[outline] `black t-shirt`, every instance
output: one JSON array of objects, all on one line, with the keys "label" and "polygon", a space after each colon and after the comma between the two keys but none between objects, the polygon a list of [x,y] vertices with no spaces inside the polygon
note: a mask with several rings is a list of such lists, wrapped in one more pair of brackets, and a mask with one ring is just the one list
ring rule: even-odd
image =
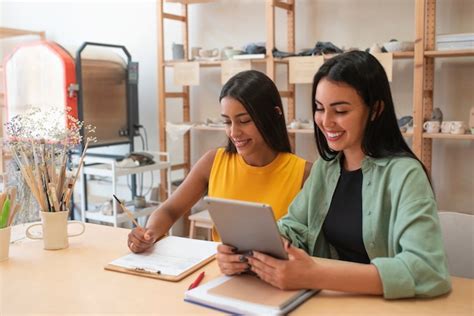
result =
[{"label": "black t-shirt", "polygon": [[345,171],[341,162],[341,172],[331,203],[328,213],[322,227],[326,240],[336,249],[341,260],[362,263],[370,263],[368,256],[363,243],[362,232],[362,181],[363,177],[361,169],[353,171]]}]

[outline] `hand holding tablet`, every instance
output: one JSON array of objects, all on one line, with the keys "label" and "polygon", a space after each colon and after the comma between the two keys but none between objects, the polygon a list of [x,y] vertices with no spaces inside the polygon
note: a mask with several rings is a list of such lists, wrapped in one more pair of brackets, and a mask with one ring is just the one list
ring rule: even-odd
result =
[{"label": "hand holding tablet", "polygon": [[205,197],[204,200],[207,204],[210,215],[221,237],[223,243],[237,248],[237,253],[245,254],[251,251],[258,251],[279,259],[288,259],[287,253],[284,249],[283,241],[278,230],[272,210],[270,206],[262,203],[257,203],[217,198]]}]

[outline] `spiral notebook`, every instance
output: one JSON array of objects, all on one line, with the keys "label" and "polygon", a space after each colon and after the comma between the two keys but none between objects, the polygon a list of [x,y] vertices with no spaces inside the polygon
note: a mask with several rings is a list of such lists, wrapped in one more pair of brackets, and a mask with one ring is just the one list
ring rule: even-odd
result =
[{"label": "spiral notebook", "polygon": [[248,275],[230,276],[222,276],[210,281],[205,284],[185,292],[185,301],[206,307],[234,314],[271,315],[283,315],[293,310],[320,290],[299,290],[285,291],[274,287],[254,276]]},{"label": "spiral notebook", "polygon": [[130,253],[111,262],[104,267],[107,270],[125,273],[152,278],[173,281],[178,281],[205,265],[214,259],[217,252],[217,245],[220,243],[172,236],[164,238],[157,242],[153,248],[146,252],[139,254]]}]

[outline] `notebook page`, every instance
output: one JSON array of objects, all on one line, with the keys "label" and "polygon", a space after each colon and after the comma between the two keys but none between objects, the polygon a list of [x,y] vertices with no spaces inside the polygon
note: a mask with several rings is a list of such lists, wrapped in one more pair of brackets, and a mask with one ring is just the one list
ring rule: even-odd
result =
[{"label": "notebook page", "polygon": [[128,269],[139,268],[154,272],[159,271],[163,275],[177,276],[196,265],[217,253],[217,245],[220,243],[172,236],[170,236],[161,240],[149,251],[139,254],[132,253],[123,257],[113,260],[110,264]]}]

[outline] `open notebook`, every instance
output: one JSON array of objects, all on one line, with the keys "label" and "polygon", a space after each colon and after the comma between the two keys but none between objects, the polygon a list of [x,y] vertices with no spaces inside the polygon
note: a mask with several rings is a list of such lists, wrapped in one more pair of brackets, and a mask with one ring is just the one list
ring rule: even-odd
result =
[{"label": "open notebook", "polygon": [[172,281],[178,281],[213,260],[217,251],[217,245],[220,243],[172,236],[164,238],[157,242],[153,248],[146,252],[139,254],[130,253],[109,263],[105,268],[107,270]]},{"label": "open notebook", "polygon": [[201,286],[185,292],[185,301],[208,307],[229,313],[238,314],[279,315],[288,313],[316,293],[316,290],[303,290],[283,291],[268,284],[254,276],[248,275],[231,276],[223,276],[215,279]]}]

